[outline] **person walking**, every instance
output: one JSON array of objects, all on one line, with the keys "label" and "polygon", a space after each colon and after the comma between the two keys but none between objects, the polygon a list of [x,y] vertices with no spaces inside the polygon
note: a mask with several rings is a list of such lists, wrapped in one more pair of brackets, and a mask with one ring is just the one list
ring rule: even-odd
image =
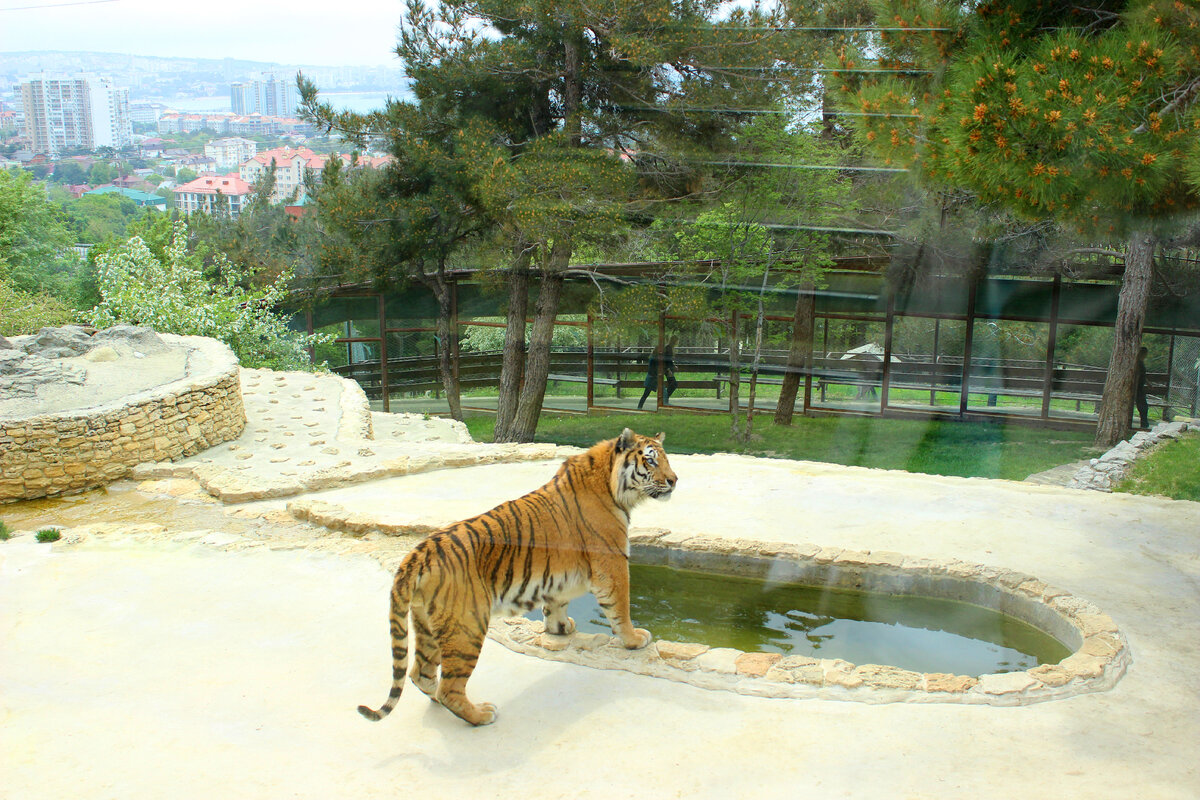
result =
[{"label": "person walking", "polygon": [[663,375],[666,381],[666,386],[664,394],[664,405],[669,404],[671,395],[677,387],[678,382],[674,374],[675,367],[673,358],[677,337],[672,336],[664,351],[657,349],[651,354],[644,380],[644,391],[637,408],[642,411],[644,404],[650,393],[656,389],[658,384],[658,364],[661,359],[663,366]]}]

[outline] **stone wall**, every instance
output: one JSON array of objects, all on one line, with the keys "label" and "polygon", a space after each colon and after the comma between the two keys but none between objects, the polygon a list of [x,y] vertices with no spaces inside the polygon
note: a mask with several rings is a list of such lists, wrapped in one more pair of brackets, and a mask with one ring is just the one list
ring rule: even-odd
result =
[{"label": "stone wall", "polygon": [[124,477],[136,464],[184,457],[240,436],[246,422],[241,393],[238,361],[230,349],[215,339],[159,335],[172,345],[189,349],[186,377],[88,408],[59,413],[0,419],[0,503],[59,494],[93,488]]}]

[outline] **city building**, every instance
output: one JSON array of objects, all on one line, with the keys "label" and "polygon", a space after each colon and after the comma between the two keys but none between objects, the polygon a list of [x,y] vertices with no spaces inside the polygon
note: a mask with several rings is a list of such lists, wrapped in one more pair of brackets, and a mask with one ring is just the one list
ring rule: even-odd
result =
[{"label": "city building", "polygon": [[31,76],[19,86],[24,114],[25,134],[33,151],[54,156],[69,149],[93,150],[102,147],[122,148],[132,144],[132,125],[130,116],[128,89],[116,88],[109,79],[85,73],[62,77],[39,74]]},{"label": "city building", "polygon": [[275,168],[275,185],[269,199],[272,204],[305,197],[304,180],[305,170],[311,170],[318,175],[329,157],[317,153],[306,147],[295,148],[285,147],[264,151],[243,163],[238,170],[242,179],[252,184],[260,180],[273,164]]},{"label": "city building", "polygon": [[257,151],[257,142],[240,137],[232,137],[214,140],[204,145],[204,154],[215,160],[217,170],[226,171],[236,169],[244,162],[256,155]]},{"label": "city building", "polygon": [[110,79],[88,76],[88,83],[91,99],[91,111],[93,119],[94,147],[109,147],[120,149],[130,146],[133,142],[132,123],[128,89],[116,87]]},{"label": "city building", "polygon": [[176,187],[174,191],[175,208],[186,214],[197,213],[226,213],[234,219],[239,215],[249,200],[253,190],[251,185],[245,181],[235,172],[221,176],[205,176]]},{"label": "city building", "polygon": [[207,155],[187,154],[171,157],[170,161],[177,169],[189,169],[198,175],[211,174],[216,174],[220,169],[215,159]]},{"label": "city building", "polygon": [[156,124],[160,116],[165,112],[166,108],[162,103],[156,103],[143,102],[131,104],[130,109],[131,122],[141,124]]},{"label": "city building", "polygon": [[314,180],[319,183],[323,169],[330,159],[341,159],[345,168],[379,169],[391,160],[390,156],[371,157],[363,156],[351,162],[351,155],[319,154],[306,147],[292,148],[286,147],[263,151],[242,164],[239,170],[241,177],[249,183],[257,182],[273,164],[275,168],[275,186],[270,198],[271,203],[289,202],[293,204],[302,204],[307,197],[304,181],[306,171],[310,171]]},{"label": "city building", "polygon": [[284,79],[269,73],[263,73],[259,80],[231,84],[231,109],[234,115],[245,115],[257,113],[267,116],[292,116],[296,109],[297,92],[293,79]]},{"label": "city building", "polygon": [[163,114],[158,121],[158,131],[163,134],[209,130],[216,133],[242,136],[255,135],[312,135],[316,128],[293,117],[266,116],[258,113],[239,115],[223,112],[210,112],[201,114],[170,111]]}]

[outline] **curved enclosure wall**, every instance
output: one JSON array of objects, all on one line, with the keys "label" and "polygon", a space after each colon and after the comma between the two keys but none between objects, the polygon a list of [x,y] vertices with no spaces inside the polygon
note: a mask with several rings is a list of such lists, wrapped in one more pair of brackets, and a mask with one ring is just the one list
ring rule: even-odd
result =
[{"label": "curved enclosure wall", "polygon": [[36,498],[93,488],[123,477],[137,464],[185,457],[240,436],[246,421],[240,389],[239,367],[236,357],[226,345],[213,339],[158,334],[165,343],[188,351],[185,377],[90,407],[18,417],[0,417],[0,502]]}]

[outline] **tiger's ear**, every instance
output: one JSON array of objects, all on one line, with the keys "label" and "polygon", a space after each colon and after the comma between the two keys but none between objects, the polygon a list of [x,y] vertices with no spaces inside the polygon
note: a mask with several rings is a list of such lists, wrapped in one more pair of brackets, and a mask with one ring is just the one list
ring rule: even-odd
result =
[{"label": "tiger's ear", "polygon": [[625,428],[617,439],[615,447],[616,452],[622,452],[633,447],[635,440],[635,433],[629,428]]},{"label": "tiger's ear", "polygon": [[660,445],[665,443],[665,432],[659,432],[654,438],[658,441]]}]

